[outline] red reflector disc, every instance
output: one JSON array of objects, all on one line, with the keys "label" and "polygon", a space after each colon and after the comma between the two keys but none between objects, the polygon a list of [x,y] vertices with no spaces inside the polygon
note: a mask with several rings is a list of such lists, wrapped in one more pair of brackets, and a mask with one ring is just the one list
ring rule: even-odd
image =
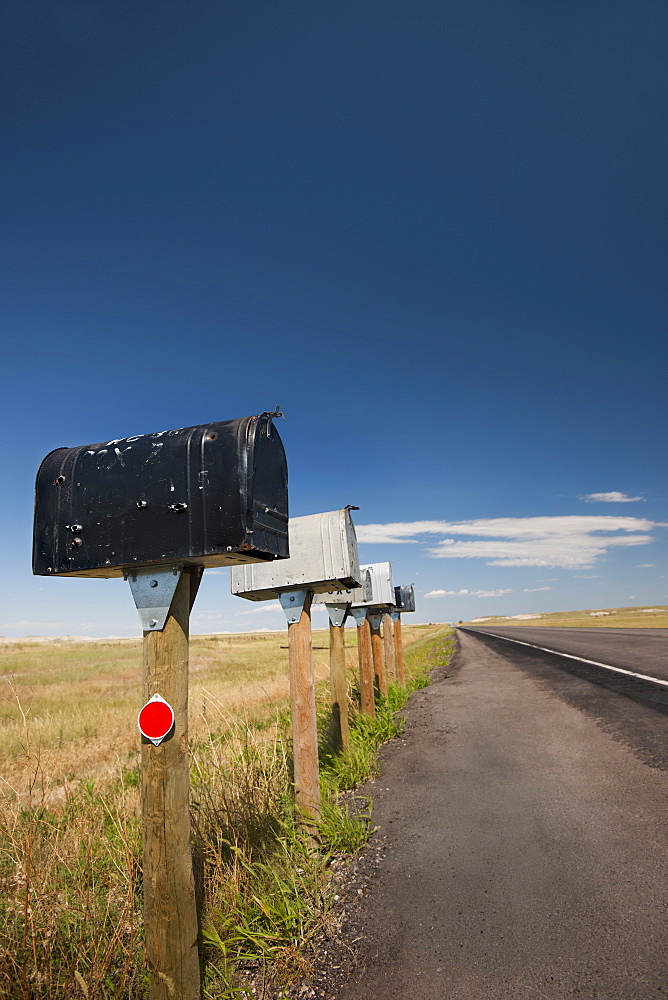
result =
[{"label": "red reflector disc", "polygon": [[156,699],[148,702],[141,710],[138,720],[140,730],[145,737],[153,741],[163,739],[170,731],[174,722],[174,714],[170,705],[162,699]]}]

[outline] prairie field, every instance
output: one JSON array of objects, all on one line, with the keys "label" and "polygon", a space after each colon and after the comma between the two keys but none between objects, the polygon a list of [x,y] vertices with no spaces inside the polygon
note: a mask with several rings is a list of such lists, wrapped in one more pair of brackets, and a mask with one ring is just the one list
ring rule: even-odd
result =
[{"label": "prairie field", "polygon": [[[63,641],[3,643],[0,647],[0,710],[3,722],[0,732],[0,759],[5,780],[10,780],[28,740],[33,751],[39,750],[45,772],[62,783],[78,779],[105,780],[139,759],[138,713],[141,707],[142,639],[109,641]],[[287,632],[191,636],[189,678],[189,726],[191,735],[197,736],[239,720],[266,721],[288,706],[289,694]],[[313,655],[316,680],[323,681],[329,673],[329,631],[313,630]],[[402,626],[405,646],[443,630],[443,625]],[[352,671],[357,665],[357,630],[347,626],[345,633],[347,663]]]},{"label": "prairie field", "polygon": [[589,609],[565,612],[520,615],[507,617],[501,616],[478,618],[462,624],[472,625],[479,624],[504,626],[563,627],[604,627],[631,628],[668,627],[668,606],[650,605],[642,607],[623,607],[603,609]]},{"label": "prairie field", "polygon": [[[447,666],[453,650],[452,631],[442,625],[403,626],[407,689],[390,683],[387,697],[377,699],[375,719],[359,714],[356,696],[356,629],[345,630],[349,671],[350,749],[333,746],[328,686],[329,636],[325,629],[313,633],[323,802],[318,851],[307,845],[296,826],[293,811],[287,633],[191,636],[189,715],[192,843],[200,923],[204,997],[221,1000],[243,997],[267,1000],[308,969],[310,944],[329,932],[331,859],[356,853],[367,839],[371,821],[368,802],[349,803],[344,795],[377,771],[377,748],[402,729],[396,713],[413,689],[427,684],[431,669]],[[147,1000],[148,978],[143,939],[138,711],[141,706],[141,640],[5,642],[0,646],[3,726],[0,737],[0,997],[4,1000]]]}]

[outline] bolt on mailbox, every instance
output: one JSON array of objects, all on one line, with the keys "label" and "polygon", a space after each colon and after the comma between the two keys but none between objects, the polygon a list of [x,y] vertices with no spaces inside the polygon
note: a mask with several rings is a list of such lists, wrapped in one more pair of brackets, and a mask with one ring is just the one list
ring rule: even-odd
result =
[{"label": "bolt on mailbox", "polygon": [[44,459],[37,474],[33,554],[33,572],[37,575],[116,577],[143,566],[187,566],[212,567],[242,562],[283,559],[288,556],[287,464],[282,442],[269,413],[244,418],[136,436],[81,447],[56,449]]}]

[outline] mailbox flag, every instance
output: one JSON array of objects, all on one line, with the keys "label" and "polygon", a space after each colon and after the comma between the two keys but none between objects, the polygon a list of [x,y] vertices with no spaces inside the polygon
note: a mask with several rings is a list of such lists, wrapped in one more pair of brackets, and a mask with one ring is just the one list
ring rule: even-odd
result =
[{"label": "mailbox flag", "polygon": [[160,695],[156,694],[143,706],[138,717],[139,732],[156,746],[170,733],[174,725],[174,713],[172,708]]}]

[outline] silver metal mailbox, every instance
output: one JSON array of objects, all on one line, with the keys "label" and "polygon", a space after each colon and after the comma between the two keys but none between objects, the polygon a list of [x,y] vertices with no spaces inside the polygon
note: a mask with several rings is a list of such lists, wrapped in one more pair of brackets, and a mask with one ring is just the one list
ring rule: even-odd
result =
[{"label": "silver metal mailbox", "polygon": [[372,595],[372,590],[371,575],[368,569],[363,571],[361,568],[360,573],[363,578],[361,586],[356,588],[343,590],[332,590],[322,593],[315,595],[315,603],[336,604],[368,603]]},{"label": "silver metal mailbox", "polygon": [[415,603],[414,588],[412,584],[411,585],[397,586],[394,588],[395,594],[395,605],[398,612],[415,612]]},{"label": "silver metal mailbox", "polygon": [[380,606],[390,608],[394,607],[395,599],[391,564],[390,561],[364,565],[359,568],[363,572],[368,569],[371,579],[371,598],[366,601],[352,601],[353,606]]},{"label": "silver metal mailbox", "polygon": [[231,593],[253,601],[271,600],[288,590],[304,589],[317,593],[359,587],[361,580],[355,529],[348,509],[334,511],[289,519],[290,557],[279,562],[231,566]]}]

